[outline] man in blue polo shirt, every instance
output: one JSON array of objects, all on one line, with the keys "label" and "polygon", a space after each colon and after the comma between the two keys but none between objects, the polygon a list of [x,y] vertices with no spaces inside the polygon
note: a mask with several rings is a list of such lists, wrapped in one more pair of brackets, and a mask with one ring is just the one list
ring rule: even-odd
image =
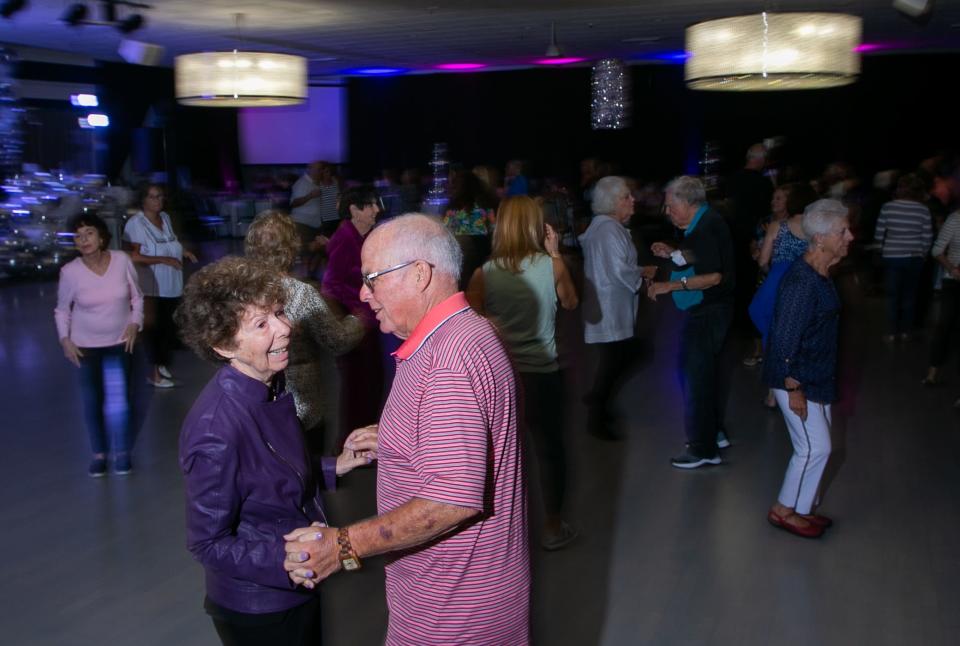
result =
[{"label": "man in blue polo shirt", "polygon": [[671,280],[650,283],[647,294],[654,301],[658,295],[670,293],[676,306],[686,314],[681,334],[681,361],[685,410],[685,428],[688,441],[686,451],[671,460],[673,467],[690,469],[722,463],[718,448],[729,446],[723,427],[726,392],[722,379],[719,357],[732,320],[734,297],[734,252],[730,232],[723,218],[707,205],[703,183],[695,177],[681,176],[667,184],[665,202],[667,215],[681,233],[677,247],[662,242],[654,243],[651,248],[654,255],[671,261]]}]

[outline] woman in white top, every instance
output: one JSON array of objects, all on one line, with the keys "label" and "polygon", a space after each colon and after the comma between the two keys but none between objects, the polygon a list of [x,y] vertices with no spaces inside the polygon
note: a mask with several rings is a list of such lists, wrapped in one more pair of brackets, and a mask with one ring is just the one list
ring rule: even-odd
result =
[{"label": "woman in white top", "polygon": [[594,216],[585,232],[579,238],[584,256],[584,280],[581,311],[584,325],[584,341],[595,348],[598,359],[592,388],[586,397],[588,432],[601,439],[616,440],[620,438],[613,430],[616,421],[613,404],[620,387],[641,353],[641,343],[635,335],[638,306],[638,294],[644,279],[654,277],[656,266],[644,267],[638,264],[637,250],[626,226],[634,212],[634,198],[624,178],[609,175],[599,180],[592,190],[592,208]]},{"label": "woman in white top", "polygon": [[[61,268],[55,317],[59,338],[66,359],[77,367],[85,422],[93,454],[88,473],[92,478],[106,475],[108,453],[113,452],[116,473],[123,476],[132,470],[130,455],[133,439],[131,407],[131,355],[143,318],[143,303],[134,268],[128,256],[121,252],[107,250],[110,234],[105,223],[93,213],[82,213],[72,220],[70,226],[80,257],[66,264]],[[108,435],[104,409],[106,401],[105,372],[114,371],[122,376],[120,383],[123,394],[113,407],[119,418],[115,420],[112,433]]]},{"label": "woman in white top", "polygon": [[147,381],[156,387],[168,388],[174,385],[168,366],[177,339],[172,316],[179,302],[183,287],[182,263],[184,258],[192,262],[197,262],[196,256],[182,247],[173,229],[170,216],[162,210],[164,199],[163,185],[151,183],[142,188],[139,195],[142,209],[126,223],[123,238],[127,244],[131,258],[137,268],[141,289],[144,295],[144,306],[147,330],[146,346],[153,369]]},{"label": "woman in white top", "polygon": [[510,353],[522,381],[524,393],[524,422],[532,436],[537,450],[546,516],[542,546],[548,550],[560,549],[576,538],[577,532],[561,519],[566,484],[566,462],[563,438],[563,383],[557,356],[555,326],[557,303],[570,311],[578,306],[578,298],[571,277],[560,255],[557,232],[544,223],[541,207],[527,195],[505,198],[498,211],[491,257],[471,276],[467,297],[474,309],[493,320]]},{"label": "woman in white top", "polygon": [[[922,381],[923,385],[933,386],[940,383],[939,370],[946,361],[950,347],[951,337],[956,338],[960,319],[960,210],[950,215],[939,232],[932,249],[931,254],[943,268],[944,272],[941,290],[939,318],[936,325],[930,348],[928,373]],[[959,398],[954,406],[960,406]]]}]

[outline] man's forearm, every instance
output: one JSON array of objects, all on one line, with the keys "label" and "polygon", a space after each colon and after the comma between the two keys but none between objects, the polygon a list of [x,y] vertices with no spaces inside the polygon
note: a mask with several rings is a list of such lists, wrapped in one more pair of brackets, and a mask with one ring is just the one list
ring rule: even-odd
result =
[{"label": "man's forearm", "polygon": [[453,529],[479,513],[476,509],[441,503],[420,498],[414,498],[384,515],[371,518],[349,526],[348,530],[352,546],[360,558],[408,548],[427,542]]}]

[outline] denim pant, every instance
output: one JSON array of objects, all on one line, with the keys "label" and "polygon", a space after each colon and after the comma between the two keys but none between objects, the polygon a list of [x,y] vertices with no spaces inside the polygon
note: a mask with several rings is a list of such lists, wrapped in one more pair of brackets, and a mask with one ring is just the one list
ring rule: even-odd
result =
[{"label": "denim pant", "polygon": [[[106,453],[110,450],[116,453],[128,452],[131,447],[133,434],[132,429],[133,424],[131,410],[131,371],[132,367],[131,356],[122,345],[96,348],[81,348],[82,356],[80,360],[79,381],[85,423],[89,436],[92,451],[96,454]],[[116,411],[115,424],[108,440],[107,424],[105,411],[106,393],[105,375],[121,376],[120,385],[121,394]]]},{"label": "denim pant", "polygon": [[690,454],[704,458],[714,458],[718,452],[716,441],[718,433],[723,427],[727,389],[721,382],[723,378],[720,363],[720,356],[732,319],[732,307],[728,304],[714,304],[701,307],[688,315],[681,332],[680,368],[685,410],[685,428]]},{"label": "denim pant", "polygon": [[916,306],[919,284],[925,258],[919,257],[907,257],[905,258],[884,258],[885,276],[885,288],[887,296],[887,307],[888,329],[889,334],[911,333],[916,321]]}]

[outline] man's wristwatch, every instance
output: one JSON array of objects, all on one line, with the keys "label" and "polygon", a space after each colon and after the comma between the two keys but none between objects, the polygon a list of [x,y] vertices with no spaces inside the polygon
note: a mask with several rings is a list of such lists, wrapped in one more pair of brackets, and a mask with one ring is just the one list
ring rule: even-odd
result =
[{"label": "man's wristwatch", "polygon": [[679,282],[681,283],[683,291],[684,290],[688,290],[688,280],[686,276],[682,276],[684,277],[680,277]]},{"label": "man's wristwatch", "polygon": [[361,562],[356,552],[351,545],[347,528],[343,527],[338,529],[337,541],[339,548],[339,559],[342,566],[346,571],[353,571],[361,568]]}]

